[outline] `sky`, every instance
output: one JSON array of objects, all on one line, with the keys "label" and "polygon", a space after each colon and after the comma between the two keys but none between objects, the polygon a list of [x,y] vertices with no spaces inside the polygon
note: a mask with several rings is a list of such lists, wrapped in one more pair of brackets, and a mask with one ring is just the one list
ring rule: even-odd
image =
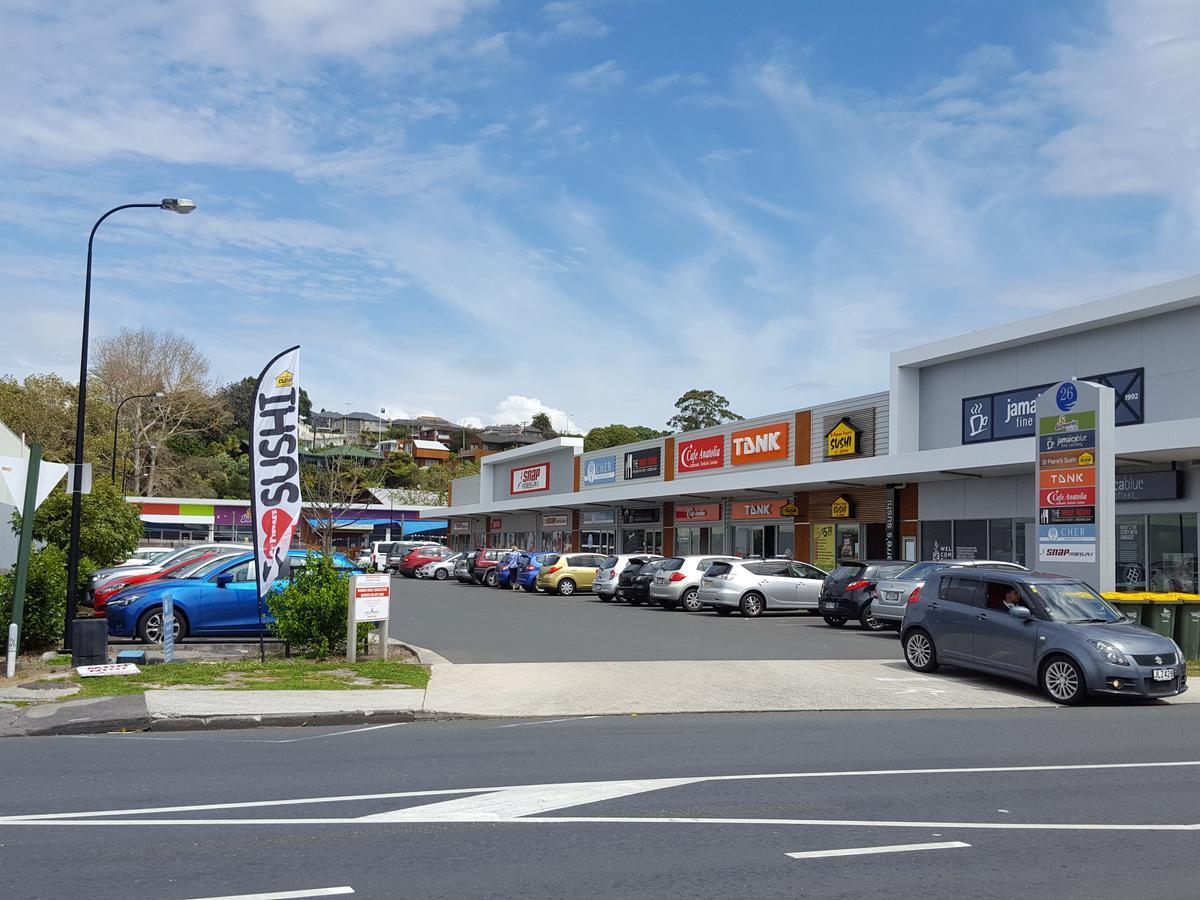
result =
[{"label": "sky", "polygon": [[199,205],[194,215],[130,209],[107,220],[95,241],[92,337],[134,326],[180,332],[198,344],[222,383],[255,374],[278,349],[302,345],[301,381],[318,407],[438,415],[473,425],[526,420],[543,408],[561,430],[619,422],[664,427],[677,397],[692,388],[717,390],[746,418],[886,389],[890,351],[1198,272],[1200,256],[1200,16],[1193,0],[1090,2],[825,0],[737,3],[712,0],[404,0],[8,0],[0,15],[0,309],[0,374],[77,373],[87,232],[100,213],[117,204],[188,196]]}]

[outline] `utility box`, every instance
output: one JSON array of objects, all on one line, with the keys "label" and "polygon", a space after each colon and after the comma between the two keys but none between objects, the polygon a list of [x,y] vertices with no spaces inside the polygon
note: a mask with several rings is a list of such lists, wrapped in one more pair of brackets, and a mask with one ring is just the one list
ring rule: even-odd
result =
[{"label": "utility box", "polygon": [[107,622],[102,618],[81,618],[72,621],[72,667],[86,665],[102,665],[108,663],[108,645]]}]

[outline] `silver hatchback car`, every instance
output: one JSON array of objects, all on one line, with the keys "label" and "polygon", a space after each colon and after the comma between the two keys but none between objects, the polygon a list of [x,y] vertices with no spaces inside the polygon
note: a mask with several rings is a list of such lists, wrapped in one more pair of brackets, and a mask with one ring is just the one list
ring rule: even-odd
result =
[{"label": "silver hatchback car", "polygon": [[784,559],[752,560],[738,560],[714,562],[702,576],[696,598],[702,607],[711,607],[718,615],[729,616],[736,608],[745,617],[757,617],[765,611],[784,611],[817,610],[822,583],[829,574],[810,564]]},{"label": "silver hatchback car", "polygon": [[933,573],[945,568],[956,566],[969,567],[984,567],[1017,571],[1028,571],[1025,567],[1009,562],[985,560],[940,560],[916,562],[892,579],[880,581],[870,607],[871,616],[878,621],[898,628],[903,620],[908,601],[914,590],[922,585]]},{"label": "silver hatchback car", "polygon": [[697,598],[701,578],[714,562],[739,561],[738,557],[726,556],[697,555],[666,558],[654,575],[649,587],[650,600],[658,602],[661,607],[668,610],[679,608],[689,612],[701,611],[703,607]]}]

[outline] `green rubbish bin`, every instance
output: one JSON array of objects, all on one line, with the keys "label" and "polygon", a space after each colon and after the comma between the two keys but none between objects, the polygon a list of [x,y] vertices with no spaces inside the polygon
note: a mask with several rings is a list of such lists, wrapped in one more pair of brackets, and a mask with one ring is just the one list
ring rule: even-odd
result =
[{"label": "green rubbish bin", "polygon": [[1180,600],[1173,594],[1155,594],[1150,596],[1148,620],[1144,621],[1146,625],[1169,639],[1174,637],[1177,614],[1182,604]]},{"label": "green rubbish bin", "polygon": [[1140,624],[1144,622],[1145,609],[1148,605],[1141,593],[1122,593],[1114,592],[1103,594],[1103,597],[1134,622]]},{"label": "green rubbish bin", "polygon": [[1180,594],[1179,598],[1182,604],[1177,613],[1176,620],[1175,640],[1183,651],[1185,660],[1195,660],[1200,659],[1200,595],[1190,594]]}]

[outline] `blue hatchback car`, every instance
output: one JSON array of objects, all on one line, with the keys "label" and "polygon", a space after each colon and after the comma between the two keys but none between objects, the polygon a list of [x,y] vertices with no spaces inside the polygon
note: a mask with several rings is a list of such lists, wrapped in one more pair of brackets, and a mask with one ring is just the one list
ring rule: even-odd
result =
[{"label": "blue hatchback car", "polygon": [[536,592],[536,578],[545,558],[552,554],[544,552],[518,552],[514,561],[510,563],[507,559],[501,562],[496,568],[496,579],[495,586],[502,588],[512,588],[512,578],[516,577],[517,583],[520,587],[529,592]]},{"label": "blue hatchback car", "polygon": [[[148,644],[162,641],[162,598],[169,593],[174,601],[176,640],[188,636],[224,636],[257,635],[259,624],[253,554],[246,553],[238,556],[224,556],[192,572],[191,577],[158,581],[135,586],[110,598],[107,609],[108,634],[115,637],[137,637]],[[361,571],[346,557],[339,553],[332,556],[337,567],[348,575]],[[291,567],[303,566],[311,551],[290,550],[288,556]],[[273,582],[272,590],[280,590],[287,584],[287,578]],[[264,607],[264,622],[269,624],[274,619]]]},{"label": "blue hatchback car", "polygon": [[1127,618],[1084,582],[1063,576],[996,569],[953,567],[936,572],[909,598],[900,632],[907,665],[920,672],[932,672],[942,663],[979,670],[1036,685],[1055,703],[1079,704],[1092,692],[1155,699],[1178,695],[1187,690],[1186,664],[1179,646],[1170,639]]}]

